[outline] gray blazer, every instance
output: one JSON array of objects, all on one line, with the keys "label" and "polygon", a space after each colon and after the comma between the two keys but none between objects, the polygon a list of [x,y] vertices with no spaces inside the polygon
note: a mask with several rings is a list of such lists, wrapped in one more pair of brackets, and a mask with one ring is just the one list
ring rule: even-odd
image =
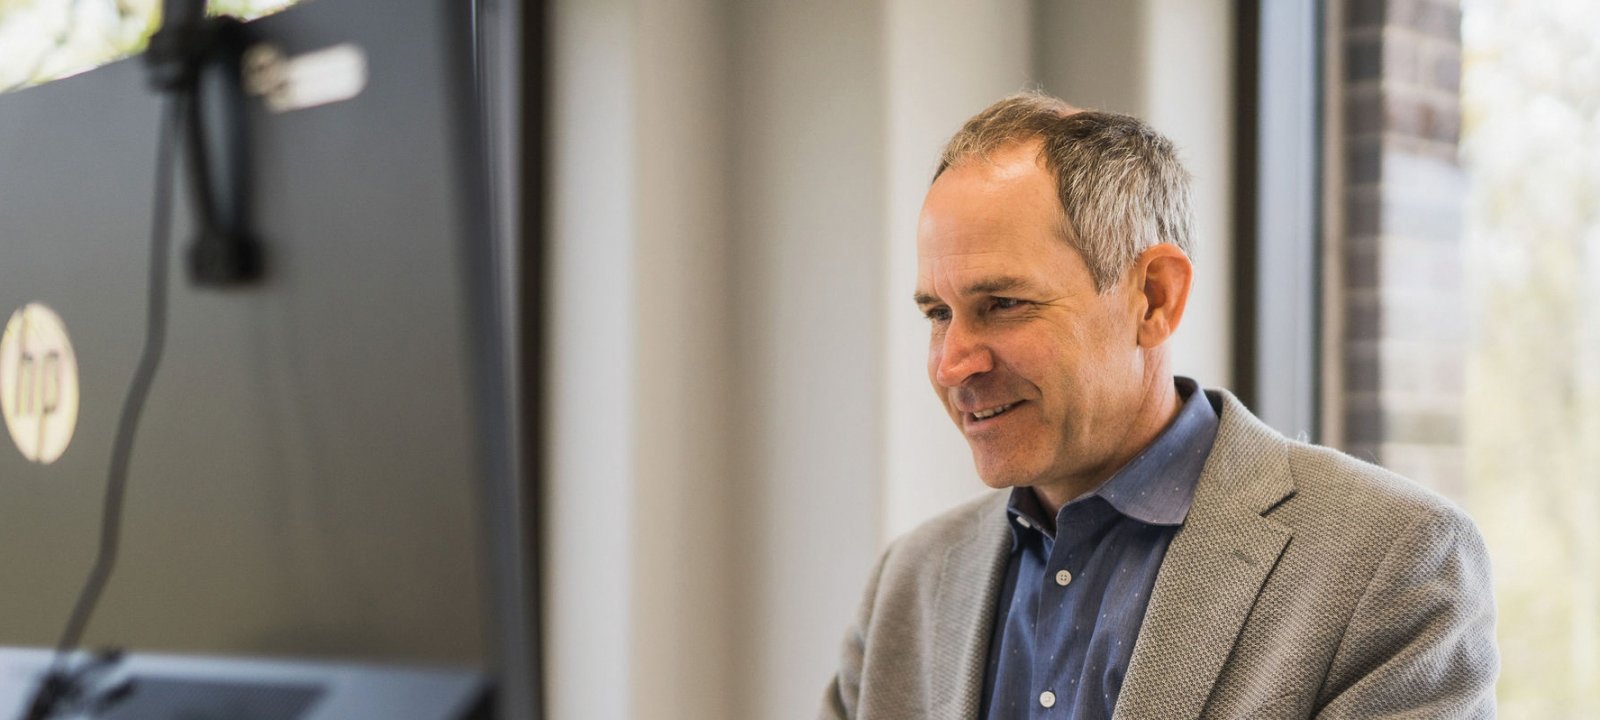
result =
[{"label": "gray blazer", "polygon": [[[1290,441],[1261,423],[1231,394],[1207,391],[1221,412],[1218,435],[1197,487],[1191,511],[1163,560],[1115,709],[1116,720],[1182,720],[1194,718],[1493,718],[1498,657],[1494,639],[1495,617],[1486,551],[1474,524],[1450,502],[1400,477],[1326,448]],[[978,716],[992,622],[1009,552],[1004,493],[996,492],[943,514],[891,544],[872,575],[858,618],[845,639],[841,666],[825,697],[820,718],[967,720]]]}]

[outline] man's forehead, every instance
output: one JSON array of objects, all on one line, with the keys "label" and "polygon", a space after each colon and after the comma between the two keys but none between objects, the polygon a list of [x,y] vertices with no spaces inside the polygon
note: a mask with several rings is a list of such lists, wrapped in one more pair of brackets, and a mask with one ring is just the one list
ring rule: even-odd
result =
[{"label": "man's forehead", "polygon": [[935,264],[973,269],[985,264],[1017,263],[1019,256],[1033,257],[1055,250],[1063,238],[1064,225],[1052,185],[1042,180],[1027,186],[1009,181],[991,182],[979,179],[931,190],[918,219],[916,244],[919,265]]},{"label": "man's forehead", "polygon": [[935,303],[942,296],[965,296],[995,294],[1032,288],[1038,283],[1028,272],[1020,272],[1017,266],[992,263],[986,264],[980,263],[971,266],[938,270],[924,266],[920,268],[914,300],[919,304]]}]

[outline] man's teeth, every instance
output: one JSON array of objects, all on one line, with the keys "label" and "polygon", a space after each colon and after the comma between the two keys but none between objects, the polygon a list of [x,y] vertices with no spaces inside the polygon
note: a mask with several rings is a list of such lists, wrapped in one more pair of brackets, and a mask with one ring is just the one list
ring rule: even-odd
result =
[{"label": "man's teeth", "polygon": [[1012,403],[987,410],[975,412],[973,415],[976,419],[981,420],[996,416],[1008,410],[1016,404]]}]

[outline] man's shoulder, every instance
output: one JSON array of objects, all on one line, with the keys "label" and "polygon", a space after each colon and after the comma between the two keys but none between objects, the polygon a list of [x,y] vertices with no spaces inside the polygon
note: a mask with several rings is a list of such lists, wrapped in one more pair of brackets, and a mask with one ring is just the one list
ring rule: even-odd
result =
[{"label": "man's shoulder", "polygon": [[1296,493],[1275,516],[1286,521],[1295,518],[1326,528],[1365,529],[1379,536],[1395,536],[1412,526],[1430,522],[1458,528],[1476,534],[1475,524],[1461,507],[1432,488],[1370,462],[1328,447],[1289,441],[1288,458]]},{"label": "man's shoulder", "polygon": [[894,540],[886,552],[884,560],[885,575],[901,574],[908,571],[918,574],[939,570],[950,548],[984,538],[995,540],[994,536],[1005,532],[1005,511],[1007,492],[991,490],[951,508],[923,522]]},{"label": "man's shoulder", "polygon": [[1224,416],[1233,415],[1223,426],[1255,450],[1281,455],[1282,463],[1263,463],[1257,468],[1261,473],[1281,472],[1287,481],[1288,496],[1264,514],[1276,520],[1339,535],[1342,530],[1388,535],[1430,519],[1471,528],[1472,523],[1457,505],[1430,487],[1377,465],[1373,460],[1353,456],[1333,448],[1287,438],[1267,428],[1233,397],[1222,392]]},{"label": "man's shoulder", "polygon": [[992,529],[997,522],[1003,524],[1007,494],[1003,491],[988,490],[977,496],[924,521],[897,539],[894,544],[900,553],[922,553],[940,551],[952,544],[970,539],[987,527]]},{"label": "man's shoulder", "polygon": [[1289,463],[1299,494],[1312,494],[1315,499],[1361,505],[1373,510],[1381,509],[1399,512],[1441,507],[1453,507],[1453,503],[1432,489],[1376,464],[1373,459],[1359,458],[1330,447],[1294,441],[1288,441]]}]

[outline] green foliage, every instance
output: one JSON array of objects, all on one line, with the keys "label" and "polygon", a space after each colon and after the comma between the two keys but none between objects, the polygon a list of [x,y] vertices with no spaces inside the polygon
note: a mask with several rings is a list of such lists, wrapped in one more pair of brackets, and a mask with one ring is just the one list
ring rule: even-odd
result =
[{"label": "green foliage", "polygon": [[1495,565],[1503,668],[1499,691],[1503,716],[1510,718],[1600,718],[1600,313],[1588,292],[1600,272],[1600,34],[1600,3],[1464,0],[1463,157],[1472,175],[1467,244],[1474,332],[1468,372],[1467,423],[1469,505],[1485,533]]}]

